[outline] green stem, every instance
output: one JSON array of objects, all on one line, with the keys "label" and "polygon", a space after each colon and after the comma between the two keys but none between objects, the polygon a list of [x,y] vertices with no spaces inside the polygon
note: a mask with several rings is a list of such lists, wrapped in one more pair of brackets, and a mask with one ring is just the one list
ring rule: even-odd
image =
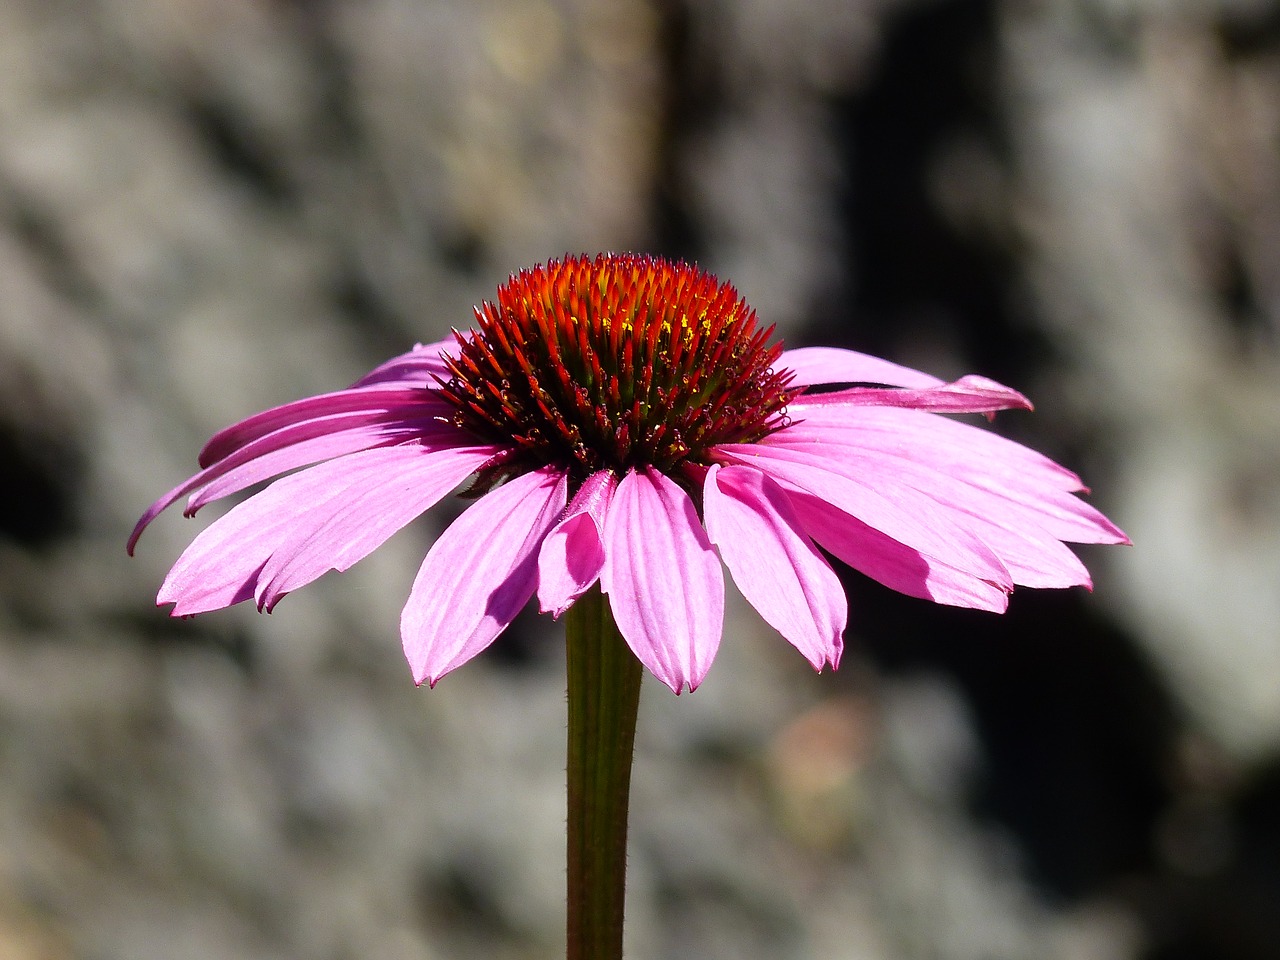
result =
[{"label": "green stem", "polygon": [[622,945],[629,787],[642,669],[618,631],[606,598],[594,586],[566,614],[568,693],[568,843],[567,960],[621,960]]}]

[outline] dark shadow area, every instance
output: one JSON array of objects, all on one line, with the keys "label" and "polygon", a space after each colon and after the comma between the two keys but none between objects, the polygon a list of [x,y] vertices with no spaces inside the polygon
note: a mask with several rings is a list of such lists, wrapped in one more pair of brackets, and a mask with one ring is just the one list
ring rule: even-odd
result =
[{"label": "dark shadow area", "polygon": [[[997,170],[1008,166],[1008,149],[999,116],[994,4],[985,0],[950,0],[910,7],[892,20],[874,70],[865,85],[831,106],[844,189],[840,208],[849,260],[844,274],[847,283],[818,308],[810,340],[846,345],[882,356],[903,357],[913,343],[955,345],[966,369],[979,369],[998,380],[1026,370],[1049,357],[1050,343],[1017,316],[1016,253],[1005,238],[954,221],[939,203],[937,181],[946,158],[962,150]],[[998,190],[995,197],[977,194],[971,200],[979,217],[999,224],[1007,214]]]},{"label": "dark shadow area", "polygon": [[74,533],[78,527],[77,505],[84,466],[83,457],[67,437],[53,437],[38,433],[0,418],[0,536],[28,548],[44,547]]},{"label": "dark shadow area", "polygon": [[1049,892],[1069,899],[1082,898],[1132,873],[1153,868],[1153,826],[1171,798],[1168,774],[1177,724],[1174,708],[1132,640],[1096,615],[1080,591],[1018,591],[1004,616],[944,607],[908,598],[863,581],[849,585],[860,651],[888,673],[941,672],[956,681],[969,702],[986,754],[985,774],[974,799],[976,812],[1011,827],[1023,845],[1035,879]]},{"label": "dark shadow area", "polygon": [[[1229,800],[1198,818],[1192,817],[1182,831],[1193,845],[1223,847],[1216,859],[1217,870],[1140,879],[1130,899],[1144,919],[1150,942],[1140,960],[1209,960],[1214,957],[1235,960],[1270,960],[1275,957],[1280,939],[1280,801],[1280,762],[1273,761],[1237,786]],[[1209,834],[1208,843],[1195,833]]]},{"label": "dark shadow area", "polygon": [[689,147],[706,125],[714,122],[724,107],[725,96],[715,59],[706,57],[707,50],[696,43],[692,15],[685,0],[660,0],[655,5],[658,15],[658,50],[662,60],[661,97],[655,147],[657,160],[649,216],[652,234],[648,252],[673,259],[697,262],[705,252],[705,240],[698,225],[693,195],[682,166]]},{"label": "dark shadow area", "polygon": [[[984,750],[984,772],[972,799],[975,815],[1005,825],[1019,840],[1029,873],[1047,897],[1071,902],[1118,894],[1139,912],[1149,944],[1143,960],[1257,960],[1276,956],[1280,927],[1280,780],[1274,769],[1253,783],[1225,786],[1211,798],[1222,810],[1213,827],[1230,837],[1229,854],[1178,864],[1164,845],[1171,817],[1198,796],[1177,774],[1184,727],[1177,706],[1133,638],[1108,621],[1083,591],[1018,591],[1004,616],[942,607],[896,594],[857,575],[849,576],[852,648],[887,674],[937,673],[953,679],[969,703]],[[960,142],[975,148],[998,168],[1010,163],[1000,124],[995,4],[986,0],[948,0],[909,8],[894,20],[866,85],[832,106],[846,191],[842,208],[847,285],[818,306],[808,341],[837,343],[892,358],[907,358],[923,346],[952,352],[958,365],[1014,384],[1031,382],[1053,353],[1019,307],[1018,251],[1013,235],[962,229],[940,204],[935,180],[939,162]],[[1248,50],[1252,41],[1235,22],[1223,34],[1232,49]],[[1228,274],[1227,297],[1251,304],[1253,296]],[[1266,37],[1275,30],[1272,17],[1251,26]],[[993,208],[989,218],[998,224],[1009,212]]]}]

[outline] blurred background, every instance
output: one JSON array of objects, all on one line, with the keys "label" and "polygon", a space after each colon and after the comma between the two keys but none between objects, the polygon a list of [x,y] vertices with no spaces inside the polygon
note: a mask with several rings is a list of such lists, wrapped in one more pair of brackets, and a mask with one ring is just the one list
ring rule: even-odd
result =
[{"label": "blurred background", "polygon": [[791,345],[834,342],[952,376],[979,371],[1031,394],[1039,411],[1001,415],[997,427],[1078,469],[1137,546],[1084,551],[1097,591],[1017,593],[1005,618],[912,602],[849,573],[851,619],[843,670],[819,677],[737,600],[717,662],[702,689],[677,699],[654,683],[644,693],[633,799],[628,956],[666,960],[1270,960],[1280,956],[1280,4],[1254,0],[0,0],[0,956],[6,960],[535,959],[562,956],[564,691],[560,627],[530,612],[489,653],[430,690],[414,688],[398,645],[398,614],[426,546],[456,507],[435,512],[349,572],[292,595],[271,618],[241,608],[177,622],[152,606],[162,574],[218,507],[192,522],[166,515],[127,560],[123,540],[144,506],[194,470],[197,447],[217,428],[267,406],[345,385],[382,359],[460,326],[513,270],[566,253],[637,249],[688,259],[730,280]]}]

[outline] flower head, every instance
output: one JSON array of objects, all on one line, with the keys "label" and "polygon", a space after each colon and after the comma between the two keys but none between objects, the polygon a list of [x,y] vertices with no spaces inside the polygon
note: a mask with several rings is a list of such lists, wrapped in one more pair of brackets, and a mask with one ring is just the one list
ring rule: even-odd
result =
[{"label": "flower head", "polygon": [[475,328],[392,359],[347,389],[268,409],[216,434],[199,455],[202,470],[152,505],[136,526],[128,548],[162,510],[186,495],[188,516],[211,501],[278,477],[198,535],[172,568],[157,597],[179,617],[254,599],[261,611],[330,569],[345,570],[463,483],[474,502],[430,547],[402,614],[402,640],[416,680],[431,684],[487,647],[536,593],[543,611],[559,615],[597,582],[607,595],[619,629],[638,658],[676,693],[702,682],[721,639],[724,598],[722,561],[749,602],[817,668],[838,665],[847,613],[844,592],[823,551],[895,590],[943,603],[1002,612],[1014,586],[1089,586],[1088,572],[1064,543],[1125,543],[1125,534],[1074,494],[1085,489],[1076,475],[1033,451],[975,425],[941,416],[1031,406],[1021,394],[979,376],[948,382],[874,357],[829,347],[783,351],[731,286],[687,265],[634,254],[558,260],[516,275],[475,312]]}]

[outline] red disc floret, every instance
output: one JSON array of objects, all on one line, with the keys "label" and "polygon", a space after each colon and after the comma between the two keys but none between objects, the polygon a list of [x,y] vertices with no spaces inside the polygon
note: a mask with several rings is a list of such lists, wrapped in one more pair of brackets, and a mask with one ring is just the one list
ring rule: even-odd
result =
[{"label": "red disc floret", "polygon": [[568,257],[513,275],[498,291],[496,302],[485,301],[475,312],[476,329],[455,334],[458,348],[443,357],[452,376],[439,389],[455,408],[454,423],[486,439],[512,446],[513,454],[502,470],[556,463],[580,478],[602,468],[621,473],[632,467],[653,466],[665,471],[684,461],[707,463],[707,450],[718,443],[752,443],[785,425],[785,406],[798,390],[789,388],[790,373],[773,369],[782,345],[768,343],[774,328],[760,329],[754,314],[731,285],[691,266],[644,255]]}]

